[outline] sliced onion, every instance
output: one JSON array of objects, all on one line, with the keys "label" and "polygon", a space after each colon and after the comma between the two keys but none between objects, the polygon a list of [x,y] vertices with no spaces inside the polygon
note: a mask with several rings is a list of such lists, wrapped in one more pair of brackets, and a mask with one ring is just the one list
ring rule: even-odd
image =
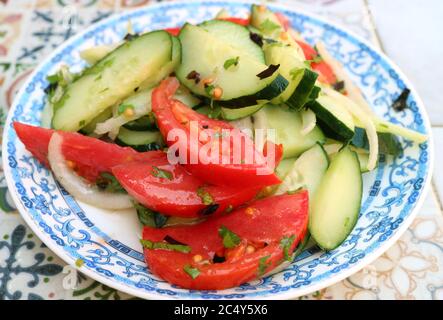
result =
[{"label": "sliced onion", "polygon": [[133,204],[131,198],[125,194],[118,194],[101,191],[95,186],[87,183],[67,166],[66,161],[62,153],[62,148],[63,138],[59,133],[54,133],[50,140],[48,148],[48,160],[55,176],[61,185],[75,198],[88,204],[101,208],[118,210],[132,208]]},{"label": "sliced onion", "polygon": [[301,134],[304,136],[308,134],[315,128],[316,124],[316,117],[315,113],[311,110],[310,109],[306,109],[306,110],[301,111],[302,123],[302,127]]},{"label": "sliced onion", "polygon": [[329,156],[334,154],[338,152],[343,146],[343,144],[339,143],[334,143],[330,144],[327,144],[323,145],[324,150],[325,150],[328,155]]}]

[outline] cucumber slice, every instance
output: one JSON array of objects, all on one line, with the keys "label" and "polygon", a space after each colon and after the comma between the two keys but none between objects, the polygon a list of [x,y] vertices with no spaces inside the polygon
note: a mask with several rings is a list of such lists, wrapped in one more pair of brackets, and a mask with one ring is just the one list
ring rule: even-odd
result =
[{"label": "cucumber slice", "polygon": [[263,35],[273,38],[275,38],[279,36],[281,32],[285,31],[284,28],[275,14],[264,5],[258,5],[252,4],[251,9],[250,24],[254,27],[260,30]]},{"label": "cucumber slice", "polygon": [[[176,69],[176,74],[180,82],[196,94],[209,98],[212,98],[210,91],[203,85],[203,79],[214,79],[210,86],[222,88],[222,93],[219,99],[219,103],[225,103],[229,105],[238,107],[258,104],[256,100],[269,100],[279,95],[288,85],[288,81],[285,79],[276,71],[270,76],[261,80],[257,75],[269,67],[241,51],[235,49],[231,46],[216,38],[201,27],[186,24],[182,29],[179,36],[182,46],[182,64]],[[226,61],[238,57],[238,64],[225,69],[224,65]],[[198,73],[201,80],[197,84],[195,79],[188,79],[188,77],[193,71]]]},{"label": "cucumber slice", "polygon": [[318,142],[323,143],[325,139],[322,131],[316,126],[312,131],[305,135],[302,134],[302,120],[299,112],[293,111],[287,107],[283,106],[269,105],[269,104],[252,116],[254,120],[259,117],[266,120],[266,124],[262,124],[263,121],[254,121],[254,129],[275,129],[275,143],[279,144],[283,144],[283,157],[286,158],[296,157],[313,146]]},{"label": "cucumber slice", "polygon": [[138,131],[144,131],[156,129],[156,125],[155,118],[152,112],[145,116],[143,116],[135,120],[129,122],[123,125],[123,127],[129,130]]},{"label": "cucumber slice", "polygon": [[260,110],[264,105],[265,104],[260,104],[256,105],[235,109],[231,108],[226,108],[222,107],[221,110],[221,114],[223,119],[230,121],[239,119],[250,116]]},{"label": "cucumber slice", "polygon": [[360,210],[362,195],[362,178],[360,170],[360,166],[357,154],[348,147],[344,147],[332,160],[318,188],[314,198],[312,200],[309,223],[309,228],[311,235],[315,240],[319,246],[326,250],[332,250],[339,246],[347,237],[355,226]]},{"label": "cucumber slice", "polygon": [[[393,134],[386,132],[377,132],[378,139],[379,153],[382,154],[389,154],[395,156],[400,155],[403,149],[401,144],[398,138]],[[358,148],[363,148],[361,149],[369,150],[369,144],[366,132],[366,130],[362,128],[356,127],[355,129],[355,133],[351,141],[351,144]]]},{"label": "cucumber slice", "polygon": [[112,108],[107,108],[97,116],[79,131],[84,134],[89,135],[93,133],[98,123],[101,123],[112,117]]},{"label": "cucumber slice", "polygon": [[166,31],[155,31],[143,35],[129,42],[124,43],[82,74],[79,78],[67,87],[63,96],[54,106],[54,115],[51,123],[55,129],[67,131],[77,131],[89,122],[104,110],[133,93],[146,79],[155,77],[160,69],[172,59],[172,42],[171,37]]},{"label": "cucumber slice", "polygon": [[272,103],[277,104],[286,102],[287,105],[297,110],[301,108],[305,103],[315,85],[317,74],[307,69],[304,63],[304,58],[295,47],[290,46],[286,46],[280,43],[273,43],[265,46],[264,50],[267,64],[280,64],[281,75],[289,81],[289,84],[284,91],[277,97],[272,100]]},{"label": "cucumber slice", "polygon": [[263,51],[259,46],[250,39],[250,34],[249,30],[245,27],[229,21],[219,20],[211,20],[198,25],[207,31],[216,38],[220,40],[238,50],[244,53],[249,55],[261,63],[265,63],[265,59]]},{"label": "cucumber slice", "polygon": [[422,143],[426,141],[428,139],[427,135],[418,132],[386,121],[378,119],[374,119],[376,125],[377,131],[377,132],[384,133],[389,133],[403,137],[407,139],[418,143]]},{"label": "cucumber slice", "polygon": [[328,137],[340,141],[347,142],[353,138],[355,126],[352,116],[344,107],[333,98],[321,93],[317,99],[307,104],[308,107],[316,114],[317,122]]},{"label": "cucumber slice", "polygon": [[308,190],[310,199],[314,199],[317,190],[323,177],[324,176],[329,165],[329,159],[327,154],[321,145],[318,143],[305,152],[295,161],[282,182],[279,186],[276,193],[281,194],[287,192],[298,190],[300,188],[304,188]]},{"label": "cucumber slice", "polygon": [[296,161],[296,158],[287,158],[289,159],[284,159],[280,161],[279,165],[276,167],[275,172],[281,180],[283,180],[289,172],[293,166],[295,161]]},{"label": "cucumber slice", "polygon": [[92,65],[98,62],[99,61],[117,47],[115,46],[117,45],[98,45],[82,50],[80,53],[80,57],[84,60],[89,64]]},{"label": "cucumber slice", "polygon": [[161,135],[159,131],[133,131],[122,127],[119,132],[119,133],[115,142],[122,146],[129,146],[140,152],[155,150],[159,150],[162,144],[162,139]]}]

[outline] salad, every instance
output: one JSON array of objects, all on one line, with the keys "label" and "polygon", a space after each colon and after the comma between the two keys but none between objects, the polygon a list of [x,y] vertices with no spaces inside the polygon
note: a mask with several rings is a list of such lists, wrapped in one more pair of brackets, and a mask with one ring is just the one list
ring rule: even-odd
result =
[{"label": "salad", "polygon": [[[113,210],[134,208],[143,229],[142,244],[147,265],[154,274],[174,285],[194,290],[219,290],[237,286],[284,268],[311,242],[326,250],[336,249],[351,233],[358,219],[362,197],[362,175],[375,169],[379,160],[402,154],[401,138],[422,144],[427,139],[425,135],[383,120],[375,114],[358,88],[321,42],[313,46],[304,40],[283,14],[271,12],[265,5],[252,5],[249,18],[230,17],[223,9],[214,19],[195,25],[187,23],[180,27],[135,34],[131,29],[119,44],[90,47],[79,54],[89,66],[79,73],[73,73],[63,64],[55,74],[48,75],[47,100],[41,128],[14,121],[15,131],[27,149],[44,165],[51,170],[62,187],[78,200],[102,208]],[[391,106],[396,110],[406,109],[409,90],[405,89]]]}]

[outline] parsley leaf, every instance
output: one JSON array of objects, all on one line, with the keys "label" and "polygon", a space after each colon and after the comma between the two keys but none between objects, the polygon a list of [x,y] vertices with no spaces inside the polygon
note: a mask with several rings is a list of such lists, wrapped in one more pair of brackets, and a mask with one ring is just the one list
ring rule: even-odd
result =
[{"label": "parsley leaf", "polygon": [[200,272],[197,268],[192,267],[192,266],[188,264],[184,266],[183,270],[193,279],[197,278],[199,276]]},{"label": "parsley leaf", "polygon": [[97,177],[96,185],[101,189],[108,192],[121,193],[125,193],[126,191],[121,185],[117,179],[110,173],[106,172],[102,172],[98,178]]},{"label": "parsley leaf", "polygon": [[212,96],[213,92],[213,91],[215,88],[215,86],[213,85],[209,85],[205,86],[205,91],[207,95]]},{"label": "parsley leaf", "polygon": [[138,218],[140,222],[143,226],[148,226],[158,228],[162,228],[160,227],[164,226],[168,219],[168,217],[163,215],[148,208],[138,203],[134,203],[134,206],[137,212]]},{"label": "parsley leaf", "polygon": [[172,244],[164,242],[153,242],[149,240],[147,240],[141,239],[140,241],[142,245],[144,248],[153,250],[156,249],[160,249],[172,251],[176,251],[184,253],[189,253],[191,250],[190,246],[177,244]]},{"label": "parsley leaf", "polygon": [[241,240],[239,236],[228,229],[224,226],[222,225],[218,230],[218,232],[220,236],[223,240],[223,246],[226,248],[233,248],[240,244]]},{"label": "parsley leaf", "polygon": [[270,257],[270,255],[268,255],[261,258],[260,257],[258,269],[258,274],[259,276],[263,275],[266,271],[266,269],[270,266],[270,262],[267,262],[267,261]]},{"label": "parsley leaf", "polygon": [[292,237],[283,237],[280,242],[280,246],[282,247],[284,255],[284,259],[290,262],[291,260],[292,262],[292,258],[289,254],[289,251],[295,240],[295,235],[290,236]]},{"label": "parsley leaf", "polygon": [[259,29],[265,33],[269,34],[270,33],[274,32],[276,30],[281,29],[281,27],[279,24],[275,23],[268,19],[267,19],[259,25]]},{"label": "parsley leaf", "polygon": [[229,67],[233,66],[237,66],[239,62],[239,56],[237,56],[237,57],[229,59],[225,61],[223,66],[225,70],[229,69]]},{"label": "parsley leaf", "polygon": [[124,113],[127,109],[131,109],[133,110],[135,109],[133,105],[131,104],[120,104],[118,107],[118,115],[120,115]]},{"label": "parsley leaf", "polygon": [[173,174],[169,171],[161,169],[155,166],[153,166],[152,174],[154,177],[168,179],[168,180],[172,180],[173,178]]},{"label": "parsley leaf", "polygon": [[197,194],[201,199],[204,205],[209,205],[214,203],[214,200],[211,194],[207,192],[204,188],[205,187],[199,187],[197,190]]}]

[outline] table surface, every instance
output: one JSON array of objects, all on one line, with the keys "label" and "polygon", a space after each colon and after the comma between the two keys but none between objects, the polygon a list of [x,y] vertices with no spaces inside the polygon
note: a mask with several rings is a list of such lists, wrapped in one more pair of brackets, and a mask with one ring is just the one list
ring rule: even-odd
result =
[{"label": "table surface", "polygon": [[[433,185],[419,214],[405,234],[389,250],[373,263],[347,279],[330,287],[301,298],[302,299],[443,299],[443,221],[441,200],[443,196],[443,173],[438,164],[443,163],[443,150],[438,148],[443,141],[443,111],[438,110],[443,102],[440,77],[443,72],[442,64],[436,65],[432,62],[439,61],[443,53],[443,19],[443,2],[439,0],[427,0],[425,4],[418,0],[293,0],[280,2],[322,15],[341,24],[374,43],[397,63],[416,86],[427,107],[433,127],[436,150],[436,171],[433,178]],[[15,94],[36,65],[58,45],[87,26],[116,12],[156,2],[148,0],[0,0],[0,130]],[[131,299],[132,297],[101,284],[78,273],[52,253],[43,243],[36,238],[18,214],[9,196],[1,169],[0,170],[0,299]]]}]

